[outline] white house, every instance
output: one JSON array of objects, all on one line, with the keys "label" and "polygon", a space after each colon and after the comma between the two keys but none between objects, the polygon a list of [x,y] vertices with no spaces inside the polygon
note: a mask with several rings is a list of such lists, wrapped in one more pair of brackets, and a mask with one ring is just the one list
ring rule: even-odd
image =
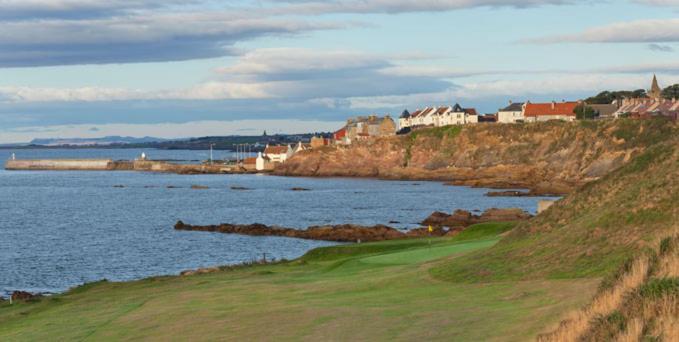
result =
[{"label": "white house", "polygon": [[438,127],[452,125],[474,124],[479,122],[478,115],[475,109],[471,108],[463,108],[457,103],[454,107],[446,106],[438,107],[428,107],[422,110],[418,110],[412,114],[406,111],[401,116],[399,120],[399,124],[400,130],[407,127],[426,126],[433,126]]},{"label": "white house", "polygon": [[525,108],[524,103],[512,103],[511,100],[509,106],[499,110],[498,113],[498,123],[512,123],[523,122],[525,121],[524,110]]},{"label": "white house", "polygon": [[259,152],[257,157],[256,160],[256,169],[257,171],[261,171],[266,170],[270,168],[270,159],[262,154],[262,152]]},{"label": "white house", "polygon": [[269,158],[272,163],[283,163],[293,156],[294,152],[292,148],[288,145],[286,146],[271,146],[267,145],[264,152],[264,156]]}]

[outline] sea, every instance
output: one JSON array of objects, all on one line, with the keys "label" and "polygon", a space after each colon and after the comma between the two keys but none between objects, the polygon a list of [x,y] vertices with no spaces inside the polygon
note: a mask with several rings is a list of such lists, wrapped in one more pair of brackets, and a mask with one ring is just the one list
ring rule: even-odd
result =
[{"label": "sea", "polygon": [[[203,225],[224,223],[245,224],[258,223],[301,229],[316,225],[349,223],[367,225],[384,224],[405,230],[414,228],[434,211],[451,212],[457,208],[478,212],[494,207],[518,207],[534,213],[541,198],[535,197],[486,197],[487,189],[451,186],[438,182],[337,178],[301,178],[260,175],[185,175],[116,171],[6,171],[3,164],[15,152],[17,159],[102,158],[128,160],[139,157],[143,151],[150,159],[192,162],[209,159],[210,151],[117,149],[0,149],[0,220],[0,296],[6,296],[17,290],[48,294],[59,293],[82,284],[101,280],[126,281],[161,275],[175,275],[185,270],[235,264],[262,259],[294,259],[313,249],[335,243],[275,237],[254,237],[214,233],[175,231],[172,226],[179,220],[189,224]],[[231,151],[213,151],[214,159],[236,158]],[[209,188],[204,190],[192,189],[193,184]],[[310,191],[292,191],[292,188],[304,188]],[[244,191],[232,187],[250,189]]]}]

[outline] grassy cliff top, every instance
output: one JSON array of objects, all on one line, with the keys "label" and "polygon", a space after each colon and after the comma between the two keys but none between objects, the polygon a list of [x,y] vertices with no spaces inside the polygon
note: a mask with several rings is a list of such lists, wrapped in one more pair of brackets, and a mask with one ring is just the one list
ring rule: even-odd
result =
[{"label": "grassy cliff top", "polygon": [[489,281],[514,279],[562,278],[601,276],[613,271],[622,263],[645,249],[654,246],[659,240],[679,231],[679,137],[675,128],[672,136],[659,140],[624,166],[596,181],[587,184],[534,219],[521,224],[497,245],[490,249],[471,254],[448,264],[437,267],[432,272],[443,279],[467,281]]}]

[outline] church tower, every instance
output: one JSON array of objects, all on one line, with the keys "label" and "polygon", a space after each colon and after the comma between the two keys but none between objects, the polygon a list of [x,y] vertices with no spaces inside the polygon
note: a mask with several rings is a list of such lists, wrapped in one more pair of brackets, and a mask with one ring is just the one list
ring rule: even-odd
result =
[{"label": "church tower", "polygon": [[652,86],[649,92],[649,97],[656,100],[661,99],[662,95],[662,90],[659,85],[657,79],[656,75],[654,75],[652,83]]}]

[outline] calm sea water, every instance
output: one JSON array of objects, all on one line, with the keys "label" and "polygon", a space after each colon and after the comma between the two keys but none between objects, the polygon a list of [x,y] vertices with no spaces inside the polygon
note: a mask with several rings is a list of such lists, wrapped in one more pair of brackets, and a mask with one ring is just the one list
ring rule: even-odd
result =
[{"label": "calm sea water", "polygon": [[[405,229],[414,227],[435,210],[450,212],[455,209],[482,210],[492,207],[519,207],[534,212],[539,198],[491,198],[483,196],[487,190],[448,186],[435,182],[389,181],[359,179],[318,179],[247,175],[202,175],[190,176],[166,174],[126,172],[29,172],[0,170],[0,295],[16,290],[39,292],[59,292],[83,283],[104,279],[116,281],[132,280],[157,275],[176,274],[183,270],[244,262],[261,257],[264,252],[269,257],[293,259],[310,250],[331,243],[272,237],[251,237],[198,232],[178,232],[172,228],[178,219],[190,224],[255,223],[300,228],[316,225],[349,223],[370,225],[385,224]],[[142,150],[17,150],[17,158],[97,158],[130,159],[140,154]],[[206,156],[207,151],[147,151],[155,159],[191,159],[193,155]],[[8,159],[12,151],[0,149],[0,161]],[[191,185],[209,186],[209,190],[191,190]],[[292,187],[309,188],[307,192],[291,192]],[[231,186],[246,187],[251,191],[234,191]]]}]

